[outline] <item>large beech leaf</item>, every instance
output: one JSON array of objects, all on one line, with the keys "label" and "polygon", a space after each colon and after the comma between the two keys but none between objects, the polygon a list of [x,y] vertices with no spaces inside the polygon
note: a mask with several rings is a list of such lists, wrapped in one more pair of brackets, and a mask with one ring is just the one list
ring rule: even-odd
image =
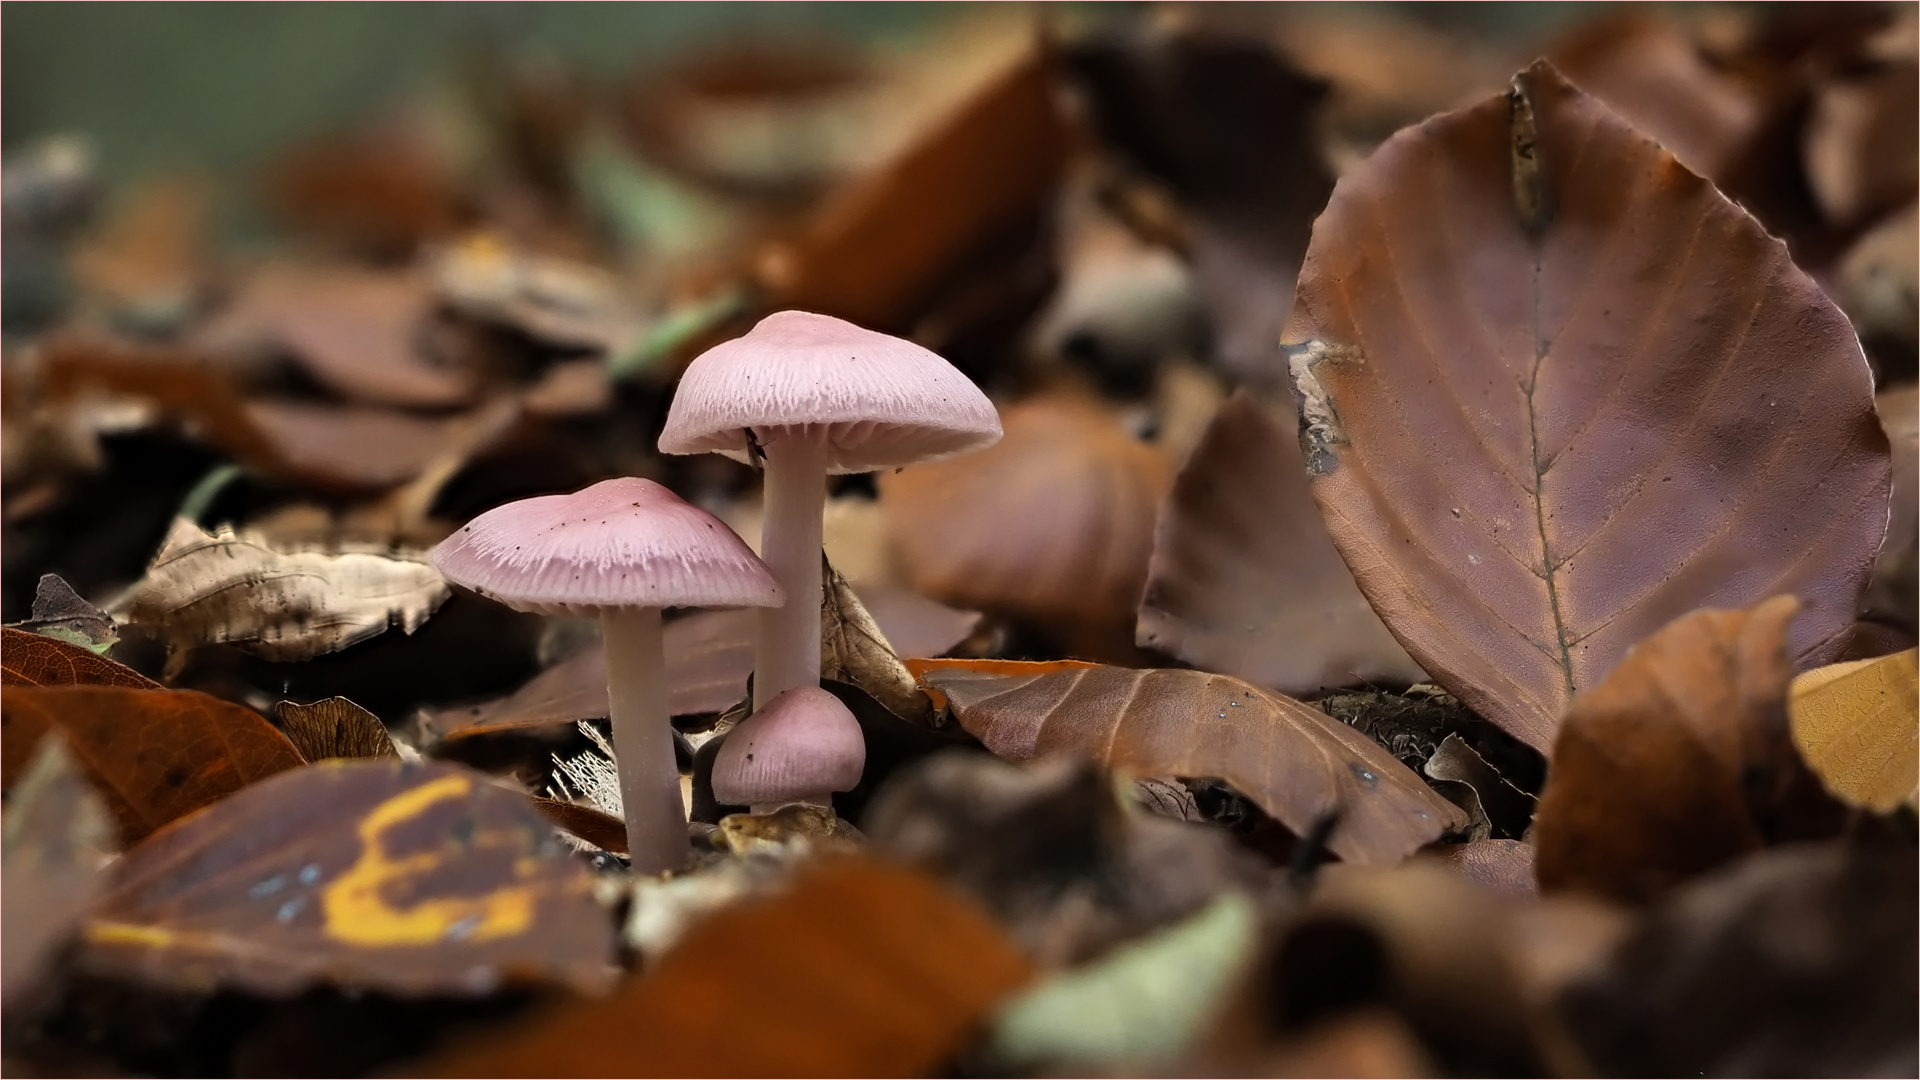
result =
[{"label": "large beech leaf", "polygon": [[1560,729],[1548,783],[1538,803],[1533,834],[1537,878],[1543,890],[1578,890],[1630,901],[1649,900],[1684,880],[1777,841],[1814,835],[1833,820],[1826,797],[1794,746],[1788,724],[1787,697],[1791,671],[1785,640],[1797,603],[1790,597],[1776,597],[1744,611],[1700,611],[1678,620],[1640,645],[1603,683],[1578,697]]},{"label": "large beech leaf", "polygon": [[723,910],[697,925],[644,975],[603,1001],[566,1006],[491,1038],[469,1040],[414,1070],[413,1075],[463,1077],[558,1075],[585,1077],[674,1076],[916,1076],[933,1074],[975,1034],[993,1006],[1033,977],[1033,965],[979,909],[920,871],[865,860],[841,859],[806,876],[779,895]]},{"label": "large beech leaf", "polygon": [[96,685],[159,689],[160,685],[125,666],[70,642],[13,628],[0,628],[0,683],[9,686],[43,686]]},{"label": "large beech leaf", "polygon": [[1888,445],[1873,416],[1869,370],[1845,318],[1747,214],[1541,62],[1516,76],[1511,93],[1401,132],[1342,180],[1316,228],[1284,340],[1302,414],[1302,445],[1331,534],[1369,600],[1415,661],[1475,710],[1544,752],[1574,692],[1596,685],[1638,641],[1685,612],[1794,593],[1806,604],[1790,639],[1798,663],[1817,664],[1838,652],[1887,519]]},{"label": "large beech leaf", "polygon": [[268,994],[289,993],[320,980],[398,993],[485,994],[507,977],[550,977],[584,988],[605,988],[612,976],[613,926],[592,895],[592,872],[555,840],[547,820],[521,795],[495,786],[485,776],[452,765],[336,760],[282,774],[156,835],[127,854],[84,932],[84,962],[94,969],[196,991],[227,985]]},{"label": "large beech leaf", "polygon": [[1293,432],[1276,423],[1255,398],[1241,390],[1222,406],[1179,474],[1158,518],[1145,593],[1138,610],[1137,641],[1203,669],[1229,674],[1288,693],[1316,693],[1322,689],[1376,682],[1413,683],[1426,677],[1381,623],[1332,545],[1304,478],[1304,464]]},{"label": "large beech leaf", "polygon": [[1327,846],[1344,861],[1367,864],[1394,863],[1466,821],[1464,813],[1436,793],[1378,744],[1308,705],[1225,676],[1185,670],[1140,670],[1096,666],[1047,674],[1000,676],[949,666],[927,671],[921,680],[944,693],[958,722],[1000,757],[1017,761],[1058,753],[1090,757],[1108,767],[1150,777],[1221,778],[1297,835],[1306,835],[1324,814],[1339,814]]},{"label": "large beech leaf", "polygon": [[97,686],[29,687],[13,686],[0,699],[0,770],[9,789],[46,733],[55,729],[64,734],[74,759],[101,794],[127,843],[135,842],[166,823],[223,798],[252,782],[305,763],[288,738],[253,711],[196,691]]}]

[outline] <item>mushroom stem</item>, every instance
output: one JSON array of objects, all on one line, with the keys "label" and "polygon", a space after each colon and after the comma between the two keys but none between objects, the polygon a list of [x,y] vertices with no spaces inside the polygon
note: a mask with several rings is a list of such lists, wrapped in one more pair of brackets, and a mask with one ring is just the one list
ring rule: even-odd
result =
[{"label": "mushroom stem", "polygon": [[766,447],[763,494],[762,558],[785,592],[785,605],[760,609],[755,644],[754,705],[756,710],[789,688],[818,685],[821,650],[822,559],[822,523],[828,453],[824,438],[804,429],[783,432],[780,440]]},{"label": "mushroom stem", "polygon": [[607,662],[609,707],[631,863],[637,873],[654,873],[678,869],[685,863],[689,850],[686,813],[681,796],[666,694],[661,616],[658,608],[621,608],[604,611],[601,618]]}]

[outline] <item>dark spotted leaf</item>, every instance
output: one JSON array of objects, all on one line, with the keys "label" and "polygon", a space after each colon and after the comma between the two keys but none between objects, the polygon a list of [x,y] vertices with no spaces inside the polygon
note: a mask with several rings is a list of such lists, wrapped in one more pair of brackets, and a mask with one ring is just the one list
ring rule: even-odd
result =
[{"label": "dark spotted leaf", "polygon": [[546,821],[519,794],[496,787],[483,775],[443,763],[405,765],[397,761],[332,761],[288,772],[164,830],[127,854],[84,932],[82,961],[92,970],[195,991],[227,986],[268,994],[287,994],[318,982],[404,994],[486,994],[507,980],[552,979],[584,989],[602,989],[612,980],[612,920],[592,897],[591,870],[565,854]]}]

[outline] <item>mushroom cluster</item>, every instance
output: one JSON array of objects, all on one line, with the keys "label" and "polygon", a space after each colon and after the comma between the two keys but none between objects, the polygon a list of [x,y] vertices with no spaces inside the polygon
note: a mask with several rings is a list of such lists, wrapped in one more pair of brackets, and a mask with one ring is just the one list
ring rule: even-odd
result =
[{"label": "mushroom cluster", "polygon": [[605,632],[610,708],[633,866],[646,872],[677,868],[687,856],[686,834],[666,712],[659,610],[671,606],[758,606],[752,714],[731,732],[714,766],[715,797],[762,811],[796,799],[830,805],[831,793],[853,788],[865,767],[864,742],[856,719],[837,698],[819,688],[822,518],[828,474],[874,471],[942,458],[989,445],[1002,434],[998,414],[984,394],[945,360],[918,345],[823,315],[788,310],[768,316],[742,337],[719,344],[695,359],[684,374],[658,445],[665,454],[717,453],[764,464],[763,564],[725,525],[648,480],[612,479],[571,495],[527,499],[486,512],[436,549],[432,558],[450,580],[522,610],[599,615]]}]

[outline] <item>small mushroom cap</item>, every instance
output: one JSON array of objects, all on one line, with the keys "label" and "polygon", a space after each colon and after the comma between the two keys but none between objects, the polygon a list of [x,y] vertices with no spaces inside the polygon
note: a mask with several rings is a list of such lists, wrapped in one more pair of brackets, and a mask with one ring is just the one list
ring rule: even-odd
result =
[{"label": "small mushroom cap", "polygon": [[507,504],[481,514],[434,549],[429,558],[448,580],[519,610],[548,614],[595,615],[612,608],[781,606],[785,595],[767,568],[727,525],[648,479],[620,478],[600,482],[573,494],[536,497]]},{"label": "small mushroom cap", "polygon": [[765,448],[781,441],[781,429],[804,427],[826,434],[830,473],[865,472],[946,457],[992,444],[1000,438],[1001,426],[995,407],[970,380],[936,354],[911,342],[823,315],[788,310],[765,317],[746,335],[711,348],[694,360],[683,375],[658,445],[662,452],[676,454],[718,452],[745,462],[748,452],[743,430],[751,427]]},{"label": "small mushroom cap", "polygon": [[860,781],[866,757],[863,734],[854,716],[832,693],[814,685],[787,689],[732,730],[716,756],[712,773],[713,796],[723,804],[760,805],[850,790]]}]

